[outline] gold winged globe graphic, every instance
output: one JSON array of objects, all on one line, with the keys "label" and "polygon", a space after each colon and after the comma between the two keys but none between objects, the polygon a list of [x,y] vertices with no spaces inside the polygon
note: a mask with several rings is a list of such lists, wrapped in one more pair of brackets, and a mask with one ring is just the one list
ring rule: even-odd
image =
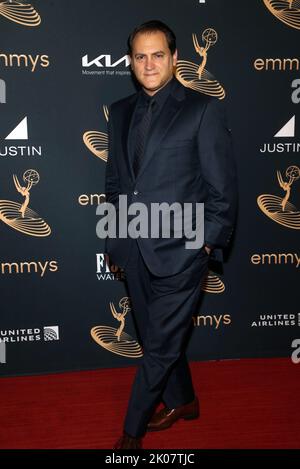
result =
[{"label": "gold winged globe graphic", "polygon": [[23,204],[9,200],[0,200],[0,220],[12,228],[26,235],[37,237],[45,237],[50,235],[51,229],[45,221],[35,212],[29,206],[31,190],[40,180],[39,173],[33,169],[27,169],[23,175],[23,181],[25,185],[21,184],[17,176],[14,173],[13,178],[14,186],[17,191],[24,199]]},{"label": "gold winged globe graphic", "polygon": [[41,18],[40,16],[32,5],[24,2],[13,0],[8,0],[0,3],[0,15],[15,23],[22,25],[22,26],[33,27],[39,26],[41,22]]},{"label": "gold winged globe graphic", "polygon": [[91,329],[91,335],[95,342],[102,347],[107,350],[118,355],[131,358],[140,358],[143,354],[142,349],[138,342],[135,340],[128,334],[124,331],[125,325],[125,318],[131,309],[129,297],[123,297],[118,304],[122,311],[117,311],[113,303],[110,301],[110,310],[112,315],[120,324],[118,328],[107,326],[96,326]]},{"label": "gold winged globe graphic", "polygon": [[285,193],[285,197],[281,197],[270,194],[263,194],[257,197],[257,202],[259,207],[264,214],[275,222],[290,229],[300,229],[300,212],[289,200],[291,193],[292,186],[300,177],[300,170],[298,166],[292,165],[287,168],[285,174],[286,181],[283,177],[280,171],[277,171],[277,180],[280,187]]},{"label": "gold winged globe graphic", "polygon": [[187,60],[178,60],[176,70],[176,78],[185,86],[199,92],[222,99],[225,97],[225,91],[222,86],[206,68],[208,57],[208,52],[211,47],[215,45],[218,40],[218,33],[212,28],[206,28],[202,34],[202,45],[200,45],[196,34],[192,33],[192,39],[195,51],[200,56],[201,60],[200,65]]},{"label": "gold winged globe graphic", "polygon": [[264,4],[273,15],[279,20],[286,24],[286,25],[296,29],[300,29],[300,0],[263,0]]},{"label": "gold winged globe graphic", "polygon": [[[88,131],[83,134],[83,140],[88,149],[97,157],[101,159],[102,161],[107,162],[108,154],[108,134],[104,132],[94,131]],[[109,112],[107,106],[103,105],[103,111],[106,122],[108,122],[109,118]]]}]

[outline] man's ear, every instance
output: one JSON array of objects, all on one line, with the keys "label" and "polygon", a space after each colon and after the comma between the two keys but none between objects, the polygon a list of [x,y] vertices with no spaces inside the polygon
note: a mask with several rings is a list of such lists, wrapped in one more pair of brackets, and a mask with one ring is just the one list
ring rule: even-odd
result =
[{"label": "man's ear", "polygon": [[176,66],[178,57],[178,53],[177,49],[176,49],[172,57],[173,57],[173,65]]}]

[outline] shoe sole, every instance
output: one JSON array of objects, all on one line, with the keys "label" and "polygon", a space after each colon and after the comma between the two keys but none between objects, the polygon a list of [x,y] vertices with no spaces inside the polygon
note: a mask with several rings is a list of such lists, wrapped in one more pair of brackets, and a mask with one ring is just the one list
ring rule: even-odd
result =
[{"label": "shoe sole", "polygon": [[162,427],[156,428],[147,428],[147,432],[159,431],[166,430],[172,427],[175,423],[181,419],[186,420],[193,420],[199,418],[200,414],[200,413],[196,414],[188,415],[181,417],[180,417],[174,422],[170,425]]}]

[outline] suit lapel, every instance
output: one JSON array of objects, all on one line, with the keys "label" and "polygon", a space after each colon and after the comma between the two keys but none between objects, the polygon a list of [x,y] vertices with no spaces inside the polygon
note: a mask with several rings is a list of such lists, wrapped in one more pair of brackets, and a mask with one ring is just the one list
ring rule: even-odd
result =
[{"label": "suit lapel", "polygon": [[184,92],[184,88],[182,85],[178,84],[175,88],[174,92],[170,94],[165,104],[151,130],[146,149],[140,169],[137,177],[137,181],[140,177],[149,163],[155,151],[159,146],[161,141],[173,123],[182,107],[183,107],[185,94]]},{"label": "suit lapel", "polygon": [[130,151],[131,151],[129,143],[130,141],[130,135],[132,127],[133,120],[138,94],[135,94],[129,103],[125,110],[123,120],[124,123],[123,128],[123,141],[124,153],[127,167],[132,179],[134,180],[134,175],[131,163],[131,158]]}]

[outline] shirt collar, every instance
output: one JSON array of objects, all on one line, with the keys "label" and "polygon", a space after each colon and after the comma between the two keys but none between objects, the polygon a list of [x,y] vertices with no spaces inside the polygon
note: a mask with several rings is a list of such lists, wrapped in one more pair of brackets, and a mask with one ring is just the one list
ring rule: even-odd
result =
[{"label": "shirt collar", "polygon": [[161,107],[162,107],[165,102],[170,94],[175,80],[174,75],[171,80],[161,89],[154,94],[153,96],[149,96],[142,88],[141,93],[141,99],[143,104],[148,104],[150,100],[154,99],[160,108]]}]

